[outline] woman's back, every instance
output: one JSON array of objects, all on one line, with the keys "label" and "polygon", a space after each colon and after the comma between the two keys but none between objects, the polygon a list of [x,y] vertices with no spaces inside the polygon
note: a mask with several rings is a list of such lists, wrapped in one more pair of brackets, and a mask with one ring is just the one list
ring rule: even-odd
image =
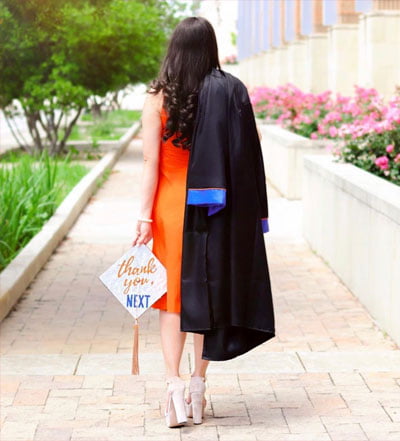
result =
[{"label": "woman's back", "polygon": [[[189,159],[189,150],[182,149],[175,146],[172,141],[177,137],[174,135],[165,141],[161,139],[160,152],[160,171],[161,175],[167,177],[173,175],[177,173],[186,173]],[[168,115],[166,109],[162,106],[160,117],[161,115],[162,129],[163,131],[166,126]]]},{"label": "woman's back", "polygon": [[[190,151],[176,147],[172,142],[176,134],[165,141],[160,139],[159,167],[157,192],[154,201],[152,218],[154,219],[153,228],[153,252],[167,270],[167,293],[156,302],[152,307],[173,312],[180,313],[180,288],[183,222],[185,203],[187,170]],[[162,106],[160,112],[162,131],[166,126],[168,116],[167,112]]]}]

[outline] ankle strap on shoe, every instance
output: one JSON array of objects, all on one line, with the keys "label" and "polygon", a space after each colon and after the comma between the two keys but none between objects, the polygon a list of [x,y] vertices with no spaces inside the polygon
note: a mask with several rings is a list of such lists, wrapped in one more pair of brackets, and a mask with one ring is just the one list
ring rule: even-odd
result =
[{"label": "ankle strap on shoe", "polygon": [[171,376],[173,377],[168,377],[166,380],[166,382],[167,384],[179,382],[183,382],[183,380],[178,376]]},{"label": "ankle strap on shoe", "polygon": [[202,380],[204,382],[206,381],[206,377],[198,376],[191,376],[191,381],[193,378],[193,381],[198,381]]}]

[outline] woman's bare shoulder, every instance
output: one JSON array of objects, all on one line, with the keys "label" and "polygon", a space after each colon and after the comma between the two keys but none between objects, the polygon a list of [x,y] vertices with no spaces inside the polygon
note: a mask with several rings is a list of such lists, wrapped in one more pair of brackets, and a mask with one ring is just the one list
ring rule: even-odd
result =
[{"label": "woman's bare shoulder", "polygon": [[162,113],[161,112],[163,101],[163,94],[161,90],[157,93],[154,93],[154,90],[150,89],[150,91],[147,95],[145,99],[144,105],[144,109],[146,109],[152,111],[157,111],[158,113]]}]

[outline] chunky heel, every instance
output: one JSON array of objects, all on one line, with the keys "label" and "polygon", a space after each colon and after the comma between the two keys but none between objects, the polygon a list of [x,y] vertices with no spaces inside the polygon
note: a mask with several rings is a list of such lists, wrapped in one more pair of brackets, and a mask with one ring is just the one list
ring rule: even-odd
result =
[{"label": "chunky heel", "polygon": [[204,411],[206,404],[206,399],[204,398],[205,392],[205,377],[196,377],[191,377],[189,389],[189,395],[190,403],[186,403],[186,410],[187,416],[193,418],[193,424],[201,424],[204,416]]},{"label": "chunky heel", "polygon": [[167,394],[168,392],[167,404],[165,412],[166,423],[168,427],[179,427],[183,425],[187,422],[187,417],[185,407],[185,401],[184,396],[185,386],[183,380],[178,377],[173,377],[167,380],[168,388]]},{"label": "chunky heel", "polygon": [[193,423],[196,424],[201,424],[204,414],[204,394],[203,394],[199,392],[193,392],[191,395],[191,400],[192,413]]},{"label": "chunky heel", "polygon": [[172,398],[173,404],[175,410],[177,422],[180,424],[186,423],[187,422],[187,418],[184,400],[184,389],[182,389],[172,394]]}]

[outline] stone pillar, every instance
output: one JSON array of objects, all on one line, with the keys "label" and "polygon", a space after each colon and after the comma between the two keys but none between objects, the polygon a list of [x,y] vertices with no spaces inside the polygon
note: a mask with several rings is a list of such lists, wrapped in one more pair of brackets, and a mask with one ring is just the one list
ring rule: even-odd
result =
[{"label": "stone pillar", "polygon": [[288,82],[294,84],[301,89],[305,91],[308,85],[307,77],[308,79],[307,56],[307,40],[303,39],[297,39],[288,44],[287,48],[288,70],[287,74],[288,76]]},{"label": "stone pillar", "polygon": [[262,11],[261,15],[263,32],[263,42],[262,49],[263,47],[262,56],[260,62],[260,67],[262,71],[262,79],[261,86],[269,85],[270,76],[269,67],[269,53],[271,50],[271,46],[272,42],[271,40],[270,17],[270,0],[262,0]]},{"label": "stone pillar", "polygon": [[373,9],[376,10],[399,10],[400,8],[400,4],[399,0],[373,0]]},{"label": "stone pillar", "polygon": [[320,0],[312,0],[312,9],[313,29],[313,33],[319,33],[326,32],[326,26],[324,26],[323,21],[323,2]]},{"label": "stone pillar", "polygon": [[251,54],[249,60],[249,79],[248,81],[251,88],[259,85],[260,76],[259,67],[258,68],[260,54],[259,53],[259,23],[259,0],[255,0],[251,2],[245,2],[246,6],[249,10],[250,22],[250,31],[249,36],[251,43]]},{"label": "stone pillar", "polygon": [[328,88],[335,92],[339,92],[344,95],[354,95],[354,85],[358,83],[358,44],[359,32],[357,24],[336,24],[331,27],[328,32]]},{"label": "stone pillar", "polygon": [[288,47],[289,46],[285,45],[279,49],[278,64],[278,83],[282,85],[282,84],[286,84],[289,80],[288,72],[289,68],[288,51]]},{"label": "stone pillar", "polygon": [[265,79],[264,64],[263,60],[265,56],[264,45],[263,46],[264,35],[263,20],[264,8],[264,4],[263,0],[257,0],[256,16],[255,18],[257,22],[257,30],[258,28],[257,37],[258,41],[257,46],[257,50],[256,63],[255,67],[256,71],[255,86],[261,86],[265,84]]},{"label": "stone pillar", "polygon": [[294,21],[294,27],[295,39],[301,38],[301,0],[293,0],[295,1],[294,6],[294,16],[295,14]]},{"label": "stone pillar", "polygon": [[326,33],[312,33],[306,41],[306,47],[307,57],[305,61],[306,65],[306,90],[315,93],[319,93],[328,89],[328,39]]},{"label": "stone pillar", "polygon": [[286,5],[286,0],[280,0],[280,29],[281,45],[282,45],[286,44],[285,33],[286,17],[285,19]]},{"label": "stone pillar", "polygon": [[307,51],[307,58],[304,62],[307,64],[306,83],[306,90],[316,93],[324,91],[328,88],[328,47],[327,28],[323,23],[323,4],[321,0],[312,0],[312,34],[306,39]]},{"label": "stone pillar", "polygon": [[355,9],[355,0],[337,0],[338,25],[339,24],[353,24],[358,23],[358,19],[359,15]]},{"label": "stone pillar", "polygon": [[301,6],[302,0],[294,0],[294,40],[288,43],[287,48],[287,57],[288,65],[287,74],[288,82],[294,84],[301,89],[305,89],[306,85],[306,61],[307,55],[305,39],[301,32]]},{"label": "stone pillar", "polygon": [[338,0],[337,7],[337,19],[338,23],[330,27],[328,31],[328,86],[334,93],[339,92],[345,95],[352,95],[354,92],[354,86],[358,81],[358,23],[359,15],[355,10],[355,0]]},{"label": "stone pillar", "polygon": [[[359,30],[359,84],[365,87],[374,87],[382,94],[387,97],[393,96],[396,87],[399,83],[400,75],[400,61],[399,57],[400,39],[400,11],[392,7],[397,5],[389,1],[374,2],[375,10],[361,16]],[[382,10],[383,7],[387,8],[391,7],[392,10]]]},{"label": "stone pillar", "polygon": [[278,61],[277,84],[286,84],[288,81],[288,59],[287,42],[285,37],[286,21],[286,0],[280,0],[280,30],[281,28],[280,36],[281,42],[278,55]]},{"label": "stone pillar", "polygon": [[274,24],[277,25],[273,22],[275,22],[274,17],[274,5],[273,0],[269,0],[269,30],[270,36],[269,34],[271,45],[271,49],[274,45]]}]

